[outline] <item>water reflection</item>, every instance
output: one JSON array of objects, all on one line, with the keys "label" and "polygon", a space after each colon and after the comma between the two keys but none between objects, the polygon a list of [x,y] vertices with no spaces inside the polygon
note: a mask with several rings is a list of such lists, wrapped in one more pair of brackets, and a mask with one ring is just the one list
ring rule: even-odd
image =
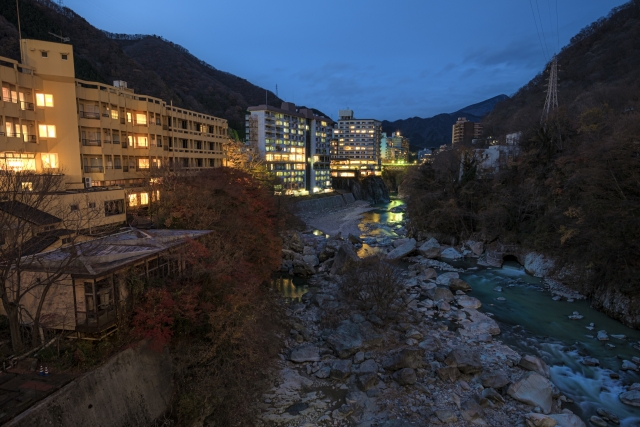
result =
[{"label": "water reflection", "polygon": [[271,286],[274,289],[280,292],[282,296],[295,302],[299,302],[304,294],[308,291],[308,287],[304,278],[295,277],[287,275],[278,275],[272,279]]}]

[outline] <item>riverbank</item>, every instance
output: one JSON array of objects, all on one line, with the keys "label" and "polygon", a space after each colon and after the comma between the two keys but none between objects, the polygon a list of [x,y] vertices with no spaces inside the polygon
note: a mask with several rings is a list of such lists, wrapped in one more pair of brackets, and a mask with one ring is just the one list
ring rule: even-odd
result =
[{"label": "riverbank", "polygon": [[[261,407],[263,425],[312,426],[349,425],[370,426],[447,425],[455,426],[478,425],[502,426],[555,425],[570,427],[586,425],[569,409],[573,403],[550,382],[550,370],[542,360],[532,355],[522,355],[495,339],[501,328],[492,318],[478,310],[483,305],[479,300],[467,294],[472,289],[460,277],[461,269],[421,254],[412,256],[419,248],[414,240],[404,238],[402,223],[389,227],[360,226],[362,241],[355,235],[348,240],[305,234],[290,239],[282,265],[287,269],[291,258],[305,259],[309,266],[309,291],[287,311],[291,329],[273,387],[264,397]],[[340,267],[357,261],[356,253],[366,245],[374,246],[389,257],[403,260],[397,266],[401,285],[396,292],[403,302],[404,309],[395,319],[383,319],[370,312],[361,311],[347,300],[342,293],[343,276]],[[366,210],[349,209],[329,213],[326,225],[333,225],[334,234],[341,219],[353,229],[355,216],[377,214]],[[323,214],[312,218],[311,228],[320,229]],[[601,415],[591,421],[607,423]]]},{"label": "riverbank", "polygon": [[332,237],[340,236],[345,237],[352,235],[359,236],[361,232],[358,226],[363,213],[374,210],[368,201],[358,200],[350,204],[318,211],[301,213],[299,217],[310,227]]}]

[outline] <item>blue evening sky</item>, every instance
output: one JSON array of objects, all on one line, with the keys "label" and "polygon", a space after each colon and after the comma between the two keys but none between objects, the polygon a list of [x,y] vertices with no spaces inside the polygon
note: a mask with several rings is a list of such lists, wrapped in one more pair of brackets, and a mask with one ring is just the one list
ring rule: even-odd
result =
[{"label": "blue evening sky", "polygon": [[541,71],[546,63],[534,22],[532,7],[540,21],[549,50],[557,51],[558,39],[561,47],[582,28],[626,2],[622,0],[557,0],[559,33],[556,29],[556,0],[336,0],[314,1],[276,0],[228,0],[224,1],[182,0],[64,0],[64,5],[71,8],[98,28],[112,32],[156,34],[183,46],[193,54],[221,70],[229,72],[275,92],[277,83],[280,97],[297,104],[316,108],[335,118],[339,109],[348,107],[354,110],[356,117],[393,120],[415,116],[429,117],[442,112],[450,112],[502,93],[510,95]]}]

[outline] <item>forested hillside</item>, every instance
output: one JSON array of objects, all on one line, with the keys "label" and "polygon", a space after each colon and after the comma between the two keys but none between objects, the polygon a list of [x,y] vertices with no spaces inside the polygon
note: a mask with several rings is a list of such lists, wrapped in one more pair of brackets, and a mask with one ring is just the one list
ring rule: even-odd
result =
[{"label": "forested hillside", "polygon": [[[22,37],[59,42],[50,32],[70,38],[74,49],[76,65],[76,76],[81,79],[111,83],[115,80],[125,80],[137,92],[161,98],[178,106],[208,113],[229,120],[230,126],[244,134],[244,112],[248,106],[264,103],[265,90],[241,78],[219,70],[195,57],[182,47],[156,36],[144,35],[117,35],[106,33],[94,27],[84,19],[68,8],[60,6],[48,0],[19,0]],[[16,5],[14,0],[0,0],[0,55],[19,60]],[[269,101],[281,102],[273,93],[269,92]]]},{"label": "forested hillside", "polygon": [[630,325],[640,328],[640,1],[635,0],[613,10],[611,14],[582,30],[559,55],[560,73],[559,110],[553,113],[546,125],[541,125],[540,119],[545,97],[544,79],[542,74],[518,91],[514,97],[499,103],[484,121],[486,133],[504,138],[505,133],[521,131],[520,154],[515,160],[501,166],[499,172],[488,175],[479,173],[479,166],[472,147],[462,147],[439,154],[433,164],[428,164],[415,171],[406,185],[410,194],[409,213],[415,232],[440,233],[460,239],[475,238],[489,244],[505,243],[540,252],[555,259],[558,272],[563,272],[567,283],[592,298],[592,304]]}]

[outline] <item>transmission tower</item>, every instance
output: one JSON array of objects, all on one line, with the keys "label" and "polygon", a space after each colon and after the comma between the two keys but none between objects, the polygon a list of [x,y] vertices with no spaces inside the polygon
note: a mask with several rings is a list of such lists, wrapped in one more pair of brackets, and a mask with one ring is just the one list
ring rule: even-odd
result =
[{"label": "transmission tower", "polygon": [[547,88],[547,95],[541,119],[541,123],[546,129],[546,125],[550,112],[552,112],[558,108],[558,103],[557,96],[558,88],[557,84],[558,76],[558,70],[557,57],[558,56],[554,55],[551,62]]}]

